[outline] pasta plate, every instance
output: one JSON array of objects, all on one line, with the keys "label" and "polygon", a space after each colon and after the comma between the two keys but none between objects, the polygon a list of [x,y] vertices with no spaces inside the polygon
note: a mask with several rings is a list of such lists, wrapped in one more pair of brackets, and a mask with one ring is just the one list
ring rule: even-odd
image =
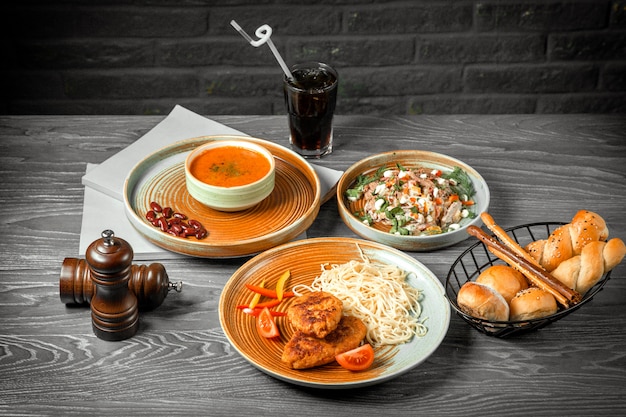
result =
[{"label": "pasta plate", "polygon": [[[450,320],[450,309],[443,286],[437,277],[421,263],[403,252],[375,242],[350,238],[315,238],[291,242],[268,250],[249,260],[234,273],[225,286],[219,301],[220,324],[231,345],[250,363],[262,371],[278,379],[298,385],[320,388],[352,388],[378,384],[400,376],[423,362],[438,348],[447,332]],[[236,306],[249,304],[255,294],[246,288],[246,284],[258,285],[264,279],[266,288],[274,288],[279,277],[285,270],[290,270],[291,274],[287,287],[291,288],[299,284],[309,285],[320,274],[322,264],[341,264],[361,259],[361,253],[373,262],[396,265],[408,273],[407,283],[422,292],[420,303],[422,312],[420,317],[428,329],[424,337],[415,337],[409,342],[400,345],[379,347],[375,349],[376,357],[373,367],[361,372],[352,372],[342,368],[336,362],[315,368],[300,370],[291,369],[281,361],[282,350],[295,331],[285,317],[275,318],[281,334],[279,339],[265,339],[257,333],[253,316],[244,313]],[[285,312],[294,298],[287,298],[273,310]]]}]

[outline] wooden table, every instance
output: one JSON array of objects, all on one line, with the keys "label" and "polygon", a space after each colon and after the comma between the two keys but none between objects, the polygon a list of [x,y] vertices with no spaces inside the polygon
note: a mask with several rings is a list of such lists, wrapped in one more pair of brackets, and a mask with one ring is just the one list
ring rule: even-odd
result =
[{"label": "wooden table", "polygon": [[[104,342],[93,334],[88,309],[67,307],[59,301],[59,271],[64,258],[78,255],[83,196],[81,181],[87,163],[99,163],[123,149],[163,119],[155,116],[0,116],[0,198],[2,202],[0,258],[0,413],[8,415],[62,414],[173,415],[231,415],[248,416],[301,415],[625,415],[626,402],[626,261],[617,267],[603,290],[585,307],[544,329],[512,339],[498,339],[482,335],[453,314],[448,333],[438,350],[417,368],[385,384],[353,390],[319,390],[300,387],[274,379],[250,365],[230,346],[218,321],[218,300],[224,284],[243,261],[186,258],[164,262],[171,279],[185,281],[183,293],[170,295],[158,309],[142,315],[138,334],[125,342]],[[423,149],[452,155],[473,166],[486,178],[491,191],[490,213],[504,227],[539,221],[568,221],[579,208],[597,211],[607,220],[612,236],[626,238],[626,117],[595,115],[400,116],[398,117],[340,116],[336,117],[335,152],[319,164],[342,170],[369,154],[392,149]],[[219,116],[212,119],[254,136],[287,145],[286,118],[277,116]],[[324,205],[307,236],[355,236],[339,219],[335,199]],[[453,247],[430,253],[410,253],[444,281],[452,261],[472,243],[471,239]]]}]

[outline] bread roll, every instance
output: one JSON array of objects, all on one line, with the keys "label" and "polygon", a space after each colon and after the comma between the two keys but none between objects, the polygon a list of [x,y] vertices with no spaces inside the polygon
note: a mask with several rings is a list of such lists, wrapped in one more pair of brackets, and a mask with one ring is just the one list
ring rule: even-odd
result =
[{"label": "bread roll", "polygon": [[516,296],[512,298],[510,305],[510,321],[518,321],[529,320],[548,316],[557,312],[558,307],[555,299],[553,295],[537,287],[530,287],[519,292]]},{"label": "bread roll", "polygon": [[462,311],[474,317],[491,321],[507,321],[509,317],[509,305],[501,294],[492,288],[486,285],[470,281],[465,283],[460,289],[457,295],[457,303]]},{"label": "bread roll", "polygon": [[552,271],[552,275],[560,281],[571,289],[576,290],[578,277],[580,273],[581,264],[580,263],[580,256],[575,256],[562,262],[559,265],[556,269]]},{"label": "bread roll", "polygon": [[584,246],[588,243],[594,241],[606,241],[609,236],[609,230],[603,218],[596,213],[586,210],[579,210],[572,219],[570,224],[571,228],[572,243],[572,247],[575,254],[580,254]]},{"label": "bread roll", "polygon": [[525,247],[526,251],[543,267],[549,272],[553,271],[559,264],[572,257],[581,253],[585,245],[593,241],[605,241],[609,235],[609,231],[603,218],[599,215],[593,212],[586,210],[581,210],[576,213],[571,222],[554,230],[547,239],[532,242]]},{"label": "bread roll", "polygon": [[527,245],[526,250],[535,258],[537,262],[549,272],[553,270],[562,262],[574,256],[571,237],[570,236],[570,225],[566,224],[555,229],[549,237],[545,240],[534,241]]},{"label": "bread roll", "polygon": [[528,281],[522,273],[515,269],[507,265],[494,265],[481,272],[475,282],[489,286],[498,292],[503,296],[507,303],[510,303],[511,299],[520,291],[529,287]]},{"label": "bread roll", "polygon": [[604,271],[605,273],[610,271],[623,261],[623,259],[626,255],[626,245],[620,238],[614,238],[609,240],[604,247],[602,255],[604,260]]},{"label": "bread roll", "polygon": [[603,250],[606,245],[606,242],[595,241],[586,245],[580,255],[580,269],[576,285],[577,290],[582,296],[600,280],[604,273],[604,267]]},{"label": "bread roll", "polygon": [[626,254],[626,246],[622,240],[618,238],[613,238],[607,242],[597,241],[588,243],[582,250],[580,255],[576,255],[565,261],[559,264],[557,268],[552,272],[553,276],[572,289],[577,291],[582,295],[589,291],[596,283],[600,281],[604,274],[611,270],[620,263]]}]

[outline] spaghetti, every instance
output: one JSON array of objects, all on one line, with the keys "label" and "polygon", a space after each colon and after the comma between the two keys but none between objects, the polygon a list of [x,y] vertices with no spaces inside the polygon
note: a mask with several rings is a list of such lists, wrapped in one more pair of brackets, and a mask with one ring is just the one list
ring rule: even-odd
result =
[{"label": "spaghetti", "polygon": [[327,291],[342,300],[344,313],[360,318],[368,328],[366,339],[372,346],[391,345],[406,343],[416,336],[424,336],[427,332],[426,326],[420,321],[421,309],[419,301],[422,292],[406,283],[407,273],[398,267],[379,263],[373,263],[361,253],[362,261],[353,260],[341,265],[321,264],[322,272],[309,286],[302,284],[293,287],[295,295],[299,295],[304,291]]}]

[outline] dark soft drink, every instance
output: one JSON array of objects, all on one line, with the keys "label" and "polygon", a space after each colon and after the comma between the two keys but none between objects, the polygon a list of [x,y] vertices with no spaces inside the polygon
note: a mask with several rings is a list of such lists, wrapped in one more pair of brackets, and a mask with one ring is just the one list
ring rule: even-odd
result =
[{"label": "dark soft drink", "polygon": [[324,64],[312,63],[314,64],[300,64],[293,67],[292,72],[294,79],[292,81],[285,79],[284,86],[285,101],[289,116],[290,138],[291,145],[295,151],[306,157],[319,157],[332,152],[332,140],[333,136],[332,121],[336,103],[338,74],[330,67]]}]

